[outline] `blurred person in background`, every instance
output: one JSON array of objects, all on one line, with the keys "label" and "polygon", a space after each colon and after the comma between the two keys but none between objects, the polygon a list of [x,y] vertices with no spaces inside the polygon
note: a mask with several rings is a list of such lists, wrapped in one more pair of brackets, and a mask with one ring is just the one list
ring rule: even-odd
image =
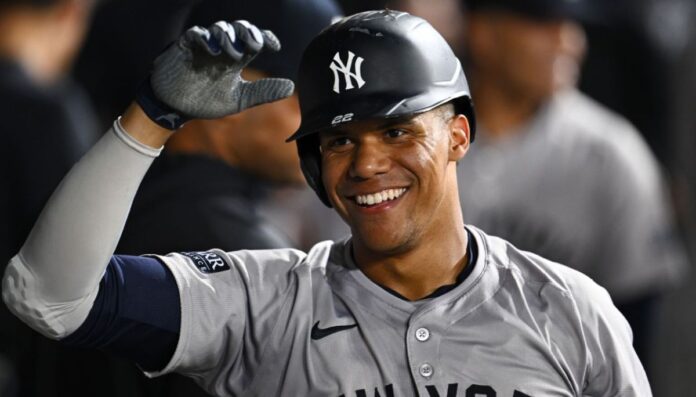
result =
[{"label": "blurred person in background", "polygon": [[[2,124],[0,131],[3,140],[0,170],[2,189],[0,195],[0,270],[4,270],[6,262],[20,246],[52,191],[56,188],[62,177],[96,139],[93,111],[84,94],[67,76],[87,30],[95,0],[0,0],[0,117]],[[0,355],[5,357],[1,369],[0,382],[13,385],[6,388],[0,385],[2,396],[14,396],[55,395],[57,383],[62,381],[57,374],[60,360],[64,359],[65,349],[45,340],[12,317],[4,305],[0,305]]]},{"label": "blurred person in background", "polygon": [[[300,126],[300,111],[297,93],[288,98],[254,107],[230,116],[211,120],[196,119],[185,123],[167,144],[164,151],[149,170],[139,190],[117,249],[117,253],[128,254],[150,253],[163,254],[179,251],[204,250],[218,248],[223,250],[287,248],[296,245],[277,225],[283,221],[267,219],[260,208],[273,192],[284,187],[299,190],[305,185],[295,142],[286,143],[285,139]],[[252,81],[271,76],[295,80],[304,47],[324,28],[341,15],[338,5],[332,0],[274,0],[260,3],[225,0],[205,0],[195,5],[186,19],[185,26],[209,26],[218,21],[242,19],[252,21],[259,27],[273,31],[284,44],[278,53],[263,52],[242,72],[244,79]],[[178,375],[171,375],[148,381],[133,367],[133,375],[142,379],[142,393],[148,396],[206,396],[191,380]],[[283,197],[278,197],[278,215],[294,210]],[[311,198],[315,206],[319,204],[314,193]],[[276,12],[267,12],[270,6]]]},{"label": "blurred person in background", "polygon": [[590,99],[575,88],[586,43],[584,32],[578,21],[593,16],[586,1],[554,0],[464,0],[467,60],[480,126],[480,148],[465,158],[459,168],[460,194],[464,216],[472,223],[521,247],[584,272],[606,288],[633,328],[635,348],[646,365],[654,335],[660,298],[684,273],[686,260],[683,247],[676,234],[658,163],[640,135],[629,122]]}]

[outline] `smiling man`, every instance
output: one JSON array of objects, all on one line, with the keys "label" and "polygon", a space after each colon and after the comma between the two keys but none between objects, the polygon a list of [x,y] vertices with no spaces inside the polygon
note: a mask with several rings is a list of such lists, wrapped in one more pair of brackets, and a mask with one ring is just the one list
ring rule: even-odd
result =
[{"label": "smiling man", "polygon": [[178,126],[156,121],[219,117],[290,95],[293,85],[286,80],[269,79],[245,82],[238,73],[260,49],[278,50],[275,36],[243,21],[193,28],[156,60],[151,80],[152,96],[142,96],[73,170],[55,193],[20,253],[11,260],[3,282],[3,298],[16,314],[41,333],[71,345],[99,347],[128,356],[152,376],[173,371],[190,376],[213,395],[310,396],[650,396],[650,389],[631,345],[631,330],[604,290],[582,274],[516,248],[464,223],[459,204],[455,163],[465,155],[474,136],[473,107],[461,65],[440,35],[426,22],[409,14],[384,10],[357,14],[343,19],[323,31],[305,50],[298,83],[303,123],[290,140],[296,140],[305,177],[324,204],[334,207],[350,227],[353,235],[345,241],[319,243],[306,253],[291,249],[225,252],[219,250],[141,257],[111,255],[137,187],[153,158]]}]

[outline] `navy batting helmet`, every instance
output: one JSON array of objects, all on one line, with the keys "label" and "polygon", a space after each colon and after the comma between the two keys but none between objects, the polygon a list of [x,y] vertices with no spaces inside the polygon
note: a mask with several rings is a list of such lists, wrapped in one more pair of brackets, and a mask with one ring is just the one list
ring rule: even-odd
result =
[{"label": "navy batting helmet", "polygon": [[309,45],[303,54],[297,85],[302,116],[301,128],[287,140],[296,140],[304,174],[309,184],[327,206],[331,206],[321,179],[321,158],[317,133],[350,121],[410,116],[425,112],[452,101],[457,112],[468,117],[473,141],[475,130],[473,106],[468,85],[460,63],[442,36],[426,21],[404,12],[385,10],[363,12],[342,19],[320,33]]}]

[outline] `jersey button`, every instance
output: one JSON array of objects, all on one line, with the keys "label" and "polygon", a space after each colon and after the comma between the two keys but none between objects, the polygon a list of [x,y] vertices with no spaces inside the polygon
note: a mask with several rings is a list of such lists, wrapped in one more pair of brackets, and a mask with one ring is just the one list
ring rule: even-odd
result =
[{"label": "jersey button", "polygon": [[421,342],[424,342],[428,340],[430,336],[430,331],[426,328],[419,328],[418,330],[417,328],[415,335],[417,340]]},{"label": "jersey button", "polygon": [[434,369],[430,364],[426,363],[421,365],[419,369],[419,373],[425,378],[429,378],[433,375]]}]

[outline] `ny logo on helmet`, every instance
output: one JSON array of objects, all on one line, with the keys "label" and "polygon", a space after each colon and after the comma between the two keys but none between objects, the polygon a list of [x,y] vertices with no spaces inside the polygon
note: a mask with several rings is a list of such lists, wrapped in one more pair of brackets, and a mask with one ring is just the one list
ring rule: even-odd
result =
[{"label": "ny logo on helmet", "polygon": [[[342,73],[345,79],[345,90],[349,90],[355,88],[353,84],[353,78],[357,84],[357,88],[361,88],[365,83],[361,74],[361,66],[364,59],[358,56],[356,60],[355,54],[348,50],[348,56],[346,64],[343,62],[338,52],[334,55],[333,60],[330,65],[330,69],[333,71],[334,77],[333,91],[340,94],[340,81],[339,72]],[[353,62],[355,58],[355,64]]]}]

